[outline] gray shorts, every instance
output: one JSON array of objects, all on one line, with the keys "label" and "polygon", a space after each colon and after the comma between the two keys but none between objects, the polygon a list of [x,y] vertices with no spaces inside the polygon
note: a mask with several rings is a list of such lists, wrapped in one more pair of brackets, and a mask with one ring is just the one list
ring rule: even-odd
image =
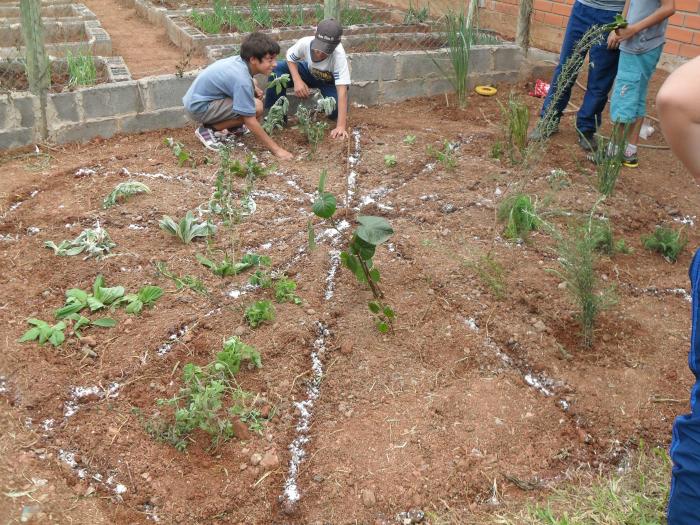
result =
[{"label": "gray shorts", "polygon": [[190,119],[205,126],[209,126],[228,120],[240,118],[243,116],[233,111],[233,102],[231,98],[224,98],[209,102],[207,109],[203,112],[199,113],[193,113],[186,111],[187,114]]}]

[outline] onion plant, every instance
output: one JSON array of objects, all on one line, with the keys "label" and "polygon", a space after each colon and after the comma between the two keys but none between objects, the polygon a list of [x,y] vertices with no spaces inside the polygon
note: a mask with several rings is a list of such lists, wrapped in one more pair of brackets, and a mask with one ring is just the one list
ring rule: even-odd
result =
[{"label": "onion plant", "polygon": [[473,41],[473,27],[468,21],[464,13],[457,14],[453,12],[448,12],[445,16],[449,60],[451,64],[451,69],[443,67],[437,60],[433,58],[435,64],[445,77],[449,79],[453,86],[457,95],[458,104],[460,108],[464,108],[467,102],[468,86],[468,79],[471,45]]}]

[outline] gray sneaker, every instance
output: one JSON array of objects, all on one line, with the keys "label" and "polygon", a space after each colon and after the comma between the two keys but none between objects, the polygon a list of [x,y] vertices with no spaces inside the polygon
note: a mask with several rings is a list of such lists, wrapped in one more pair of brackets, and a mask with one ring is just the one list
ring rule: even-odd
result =
[{"label": "gray sneaker", "polygon": [[538,120],[535,126],[532,131],[528,135],[528,141],[534,142],[541,141],[546,139],[559,132],[559,121],[557,120],[549,130],[545,131],[541,130],[541,120]]},{"label": "gray sneaker", "polygon": [[195,135],[202,143],[206,148],[215,151],[219,150],[221,146],[214,134],[214,130],[205,126],[201,126],[195,130]]}]

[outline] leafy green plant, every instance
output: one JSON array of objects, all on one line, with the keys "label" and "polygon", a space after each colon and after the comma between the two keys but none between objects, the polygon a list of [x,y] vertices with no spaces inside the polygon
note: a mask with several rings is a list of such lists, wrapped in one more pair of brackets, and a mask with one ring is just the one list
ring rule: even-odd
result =
[{"label": "leafy green plant", "polygon": [[503,151],[503,143],[500,141],[495,141],[492,146],[490,153],[490,157],[495,159],[499,159],[502,157]]},{"label": "leafy green plant", "polygon": [[163,295],[163,291],[160,287],[149,285],[141,288],[138,293],[125,295],[121,300],[121,302],[126,303],[126,312],[130,314],[138,314],[142,311],[144,307],[152,307],[156,301]]},{"label": "leafy green plant", "polygon": [[418,24],[426,22],[429,16],[429,4],[419,9],[413,6],[412,0],[409,0],[409,5],[403,20],[403,24]]},{"label": "leafy green plant", "polygon": [[396,155],[390,154],[388,154],[384,156],[384,160],[385,166],[389,167],[393,167],[396,166],[397,162]]},{"label": "leafy green plant", "polygon": [[594,247],[597,251],[611,257],[617,253],[621,253],[625,254],[630,253],[631,249],[627,245],[624,239],[615,241],[613,235],[612,226],[609,220],[595,219],[591,220],[590,229],[590,233]]},{"label": "leafy green plant", "polygon": [[410,146],[411,145],[415,144],[417,136],[409,134],[403,138],[403,143]]},{"label": "leafy green plant", "polygon": [[502,118],[502,123],[505,148],[511,163],[514,164],[520,159],[524,158],[527,145],[527,135],[529,120],[529,108],[518,96],[511,92],[505,105],[499,102]]},{"label": "leafy green plant", "polygon": [[71,51],[68,51],[66,57],[69,76],[69,86],[91,86],[97,83],[97,71],[94,59],[89,53],[81,51],[74,55]]},{"label": "leafy green plant", "polygon": [[216,354],[216,359],[213,365],[213,369],[218,372],[224,372],[230,376],[234,376],[239,372],[242,362],[246,360],[258,369],[262,367],[261,357],[259,353],[255,348],[244,343],[237,336],[232,336],[224,341],[222,350]]},{"label": "leafy green plant", "polygon": [[[185,149],[184,145],[180,142],[176,141],[173,138],[169,137],[164,139],[164,144],[169,147],[175,156],[178,162],[178,167],[183,167],[191,158],[191,153]],[[194,161],[193,163],[192,163],[194,168]]]},{"label": "leafy green plant", "polygon": [[[377,246],[387,241],[394,232],[387,220],[381,217],[369,216],[358,216],[356,220],[359,224],[348,244],[348,248],[340,253],[340,258],[343,265],[353,273],[359,282],[367,284],[372,292],[375,304],[369,307],[375,318],[379,330],[384,332],[391,328],[394,317],[392,308],[383,302],[383,294],[378,285],[380,281],[380,273],[373,263],[373,259]],[[329,220],[336,229],[340,232],[333,218],[337,208],[337,202],[334,195],[324,190],[328,172],[324,170],[321,174],[319,182],[317,196],[312,206],[313,213],[318,217]]]},{"label": "leafy green plant", "polygon": [[504,236],[509,239],[526,239],[531,231],[538,229],[542,221],[537,216],[535,204],[531,196],[524,194],[516,194],[507,198],[500,204],[497,215],[500,221],[506,221],[506,226],[504,232]]},{"label": "leafy green plant", "polygon": [[273,280],[272,277],[268,271],[259,269],[252,273],[249,279],[249,283],[254,286],[258,286],[262,288],[271,288],[273,284]]},{"label": "leafy green plant", "polygon": [[215,233],[216,227],[208,221],[206,222],[197,223],[192,212],[188,211],[185,217],[177,223],[170,217],[166,215],[159,222],[160,227],[166,232],[179,238],[183,243],[188,244],[194,239],[198,237],[207,237]]},{"label": "leafy green plant", "polygon": [[652,234],[648,235],[642,236],[642,241],[643,245],[646,249],[660,253],[663,256],[670,262],[675,262],[678,256],[683,250],[688,242],[687,237],[683,234],[682,230],[678,231],[669,228],[661,227],[657,227]]},{"label": "leafy green plant", "polygon": [[289,102],[286,96],[282,96],[269,108],[268,113],[262,126],[265,131],[271,136],[274,132],[274,131],[283,129],[286,119],[289,106]]},{"label": "leafy green plant", "polygon": [[51,241],[44,241],[44,246],[53,249],[55,254],[61,256],[74,256],[80,254],[85,254],[84,260],[94,256],[98,260],[108,256],[111,249],[116,246],[106,230],[97,225],[95,228],[83,230],[75,239],[69,241],[65,240],[58,245]]},{"label": "leafy green plant", "polygon": [[345,6],[341,9],[340,18],[341,25],[346,26],[350,26],[360,24],[367,24],[372,23],[373,18],[371,13],[372,12],[366,9],[350,6],[349,1],[346,1]]},{"label": "leafy green plant", "polygon": [[147,185],[137,181],[126,181],[118,184],[108,196],[103,201],[102,207],[106,209],[117,204],[121,200],[125,200],[129,197],[141,193],[150,193],[151,191]]},{"label": "leafy green plant", "polygon": [[48,341],[55,347],[59,346],[64,342],[65,338],[64,329],[65,331],[66,326],[65,322],[61,321],[53,325],[50,325],[46,322],[35,318],[31,318],[26,321],[34,327],[23,334],[23,335],[19,340],[19,343],[37,340],[41,346]]},{"label": "leafy green plant", "polygon": [[274,89],[276,94],[279,95],[285,90],[286,90],[291,78],[289,74],[283,74],[278,76],[273,72],[269,80],[267,85],[267,89]]},{"label": "leafy green plant", "polygon": [[286,27],[290,27],[301,26],[305,25],[304,9],[301,5],[297,6],[296,10],[291,4],[285,4],[282,8],[282,15],[281,20],[282,24]]},{"label": "leafy green plant", "polygon": [[[208,203],[209,211],[222,217],[225,226],[230,226],[241,221],[245,216],[249,215],[255,211],[255,203],[250,197],[256,178],[267,176],[267,168],[260,164],[252,154],[246,156],[246,160],[242,163],[236,159],[232,160],[230,155],[231,151],[227,146],[219,149],[220,164],[216,174],[214,191]],[[246,184],[239,199],[239,193],[235,190],[233,177],[246,178]]]},{"label": "leafy green plant", "polygon": [[327,116],[329,116],[335,111],[337,103],[335,98],[331,96],[327,97],[321,96],[319,92],[317,95],[316,106],[316,112],[319,113],[323,112]]},{"label": "leafy green plant", "polygon": [[267,2],[261,2],[258,0],[250,0],[249,9],[250,7],[250,18],[256,29],[273,28],[273,19]]},{"label": "leafy green plant", "polygon": [[297,109],[296,116],[298,120],[298,125],[311,147],[311,154],[315,153],[319,145],[323,140],[328,124],[325,122],[321,122],[314,120],[310,111],[302,104],[300,104]]},{"label": "leafy green plant", "polygon": [[171,280],[175,283],[177,290],[181,290],[184,288],[188,288],[197,293],[204,295],[208,295],[208,291],[201,280],[193,276],[188,275],[178,276],[172,273],[168,268],[166,262],[156,262],[155,266],[157,270],[162,276]]},{"label": "leafy green plant", "polygon": [[449,79],[455,90],[459,107],[464,108],[467,102],[469,65],[470,61],[470,52],[473,39],[473,29],[464,13],[455,14],[452,10],[445,15],[448,49],[449,59],[451,67],[445,67],[433,57],[433,61],[445,78]]},{"label": "leafy green plant", "polygon": [[275,298],[278,303],[289,302],[298,305],[302,305],[302,299],[295,294],[297,283],[293,280],[283,277],[275,283]]},{"label": "leafy green plant", "polygon": [[454,152],[456,151],[456,145],[444,139],[443,144],[443,148],[441,151],[430,144],[427,148],[428,154],[441,163],[444,168],[449,171],[454,170],[457,164]]},{"label": "leafy green plant", "polygon": [[271,302],[266,300],[262,300],[254,303],[245,309],[244,315],[247,321],[252,328],[257,328],[258,326],[266,321],[272,321],[275,317],[275,309]]},{"label": "leafy green plant", "polygon": [[225,277],[238,274],[247,269],[256,266],[268,266],[272,263],[268,256],[263,256],[252,253],[248,253],[243,256],[240,262],[234,262],[226,253],[223,260],[218,263],[207,258],[199,254],[196,255],[197,260],[212,271],[216,276]]}]

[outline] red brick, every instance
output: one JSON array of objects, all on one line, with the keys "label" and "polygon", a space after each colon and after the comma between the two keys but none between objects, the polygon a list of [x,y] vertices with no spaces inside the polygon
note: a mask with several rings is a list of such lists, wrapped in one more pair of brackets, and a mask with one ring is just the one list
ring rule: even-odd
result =
[{"label": "red brick", "polygon": [[684,18],[684,24],[686,28],[691,29],[700,29],[700,15],[695,15],[687,14]]},{"label": "red brick", "polygon": [[496,3],[496,11],[517,16],[519,10],[518,6],[504,3],[500,1]]},{"label": "red brick", "polygon": [[550,12],[552,11],[552,2],[547,0],[534,0],[533,4],[533,8],[535,11]]},{"label": "red brick", "polygon": [[686,11],[692,13],[698,13],[699,8],[700,4],[700,0],[675,0],[675,6],[676,10],[681,11]]},{"label": "red brick", "polygon": [[679,54],[684,57],[691,58],[695,57],[700,56],[700,46],[693,45],[687,44],[681,44]]},{"label": "red brick", "polygon": [[559,14],[568,17],[571,11],[571,6],[563,4],[555,3],[554,4],[553,2],[551,11],[556,14]]},{"label": "red brick", "polygon": [[693,36],[693,44],[696,45],[700,45],[700,32],[695,32]]},{"label": "red brick", "polygon": [[669,24],[672,25],[683,27],[684,25],[685,14],[677,12],[669,18]]},{"label": "red brick", "polygon": [[674,26],[669,26],[667,29],[666,35],[668,39],[677,41],[682,42],[689,43],[693,41],[693,33],[692,31]]},{"label": "red brick", "polygon": [[679,42],[667,41],[664,46],[663,51],[666,53],[674,55],[679,55],[680,50],[680,46]]},{"label": "red brick", "polygon": [[544,20],[545,24],[550,25],[556,27],[561,27],[564,18],[563,16],[550,13],[545,13],[545,17]]},{"label": "red brick", "polygon": [[545,13],[543,12],[534,11],[534,20],[537,22],[543,22]]}]

